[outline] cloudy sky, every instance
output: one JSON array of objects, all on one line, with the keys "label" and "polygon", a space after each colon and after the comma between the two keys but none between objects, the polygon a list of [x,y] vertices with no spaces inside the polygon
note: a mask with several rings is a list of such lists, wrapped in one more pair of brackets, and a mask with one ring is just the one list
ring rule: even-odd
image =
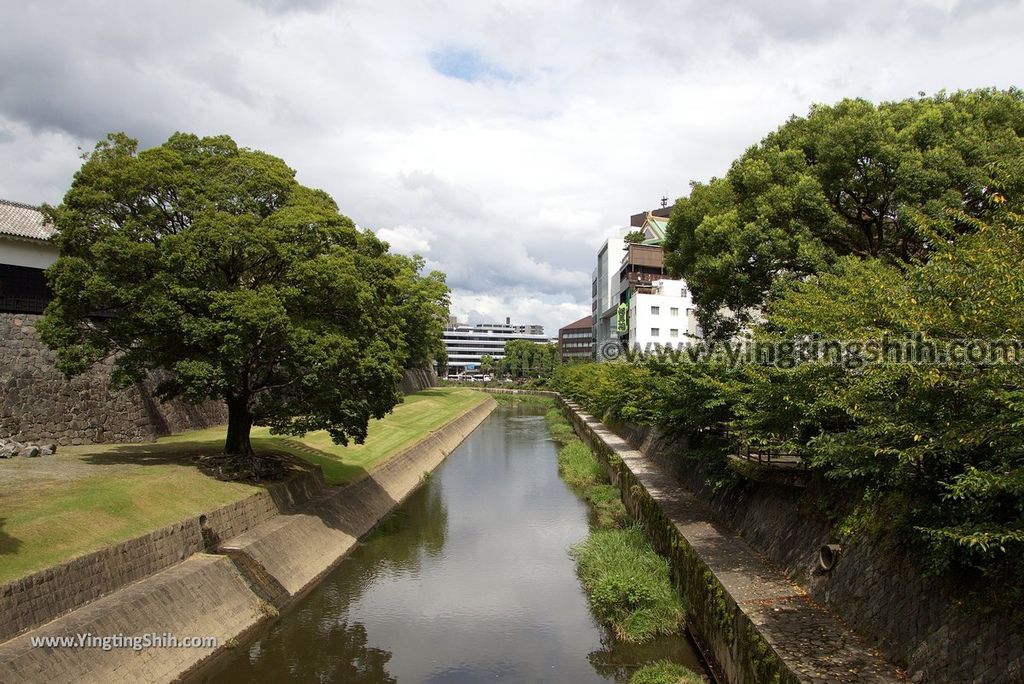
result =
[{"label": "cloudy sky", "polygon": [[589,313],[590,281],[596,250],[605,237],[622,233],[630,215],[686,193],[689,181],[720,175],[743,149],[808,105],[856,95],[878,101],[969,87],[1022,85],[1024,9],[1017,0],[945,0],[829,2],[822,0],[633,0],[629,2],[537,0],[404,2],[372,0],[267,0],[208,2],[0,1],[6,31],[0,46],[0,197],[32,203],[59,202],[84,151],[110,131],[125,131],[151,147],[176,130],[230,135],[243,145],[277,154],[297,170],[300,182],[330,191],[346,214],[386,239],[396,251],[421,254],[449,275],[455,313],[476,322],[504,318],[545,324],[549,331]]}]

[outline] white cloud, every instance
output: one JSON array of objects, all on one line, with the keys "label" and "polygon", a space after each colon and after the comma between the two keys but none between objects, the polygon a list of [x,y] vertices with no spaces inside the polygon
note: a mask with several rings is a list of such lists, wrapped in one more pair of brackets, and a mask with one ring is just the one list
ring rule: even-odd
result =
[{"label": "white cloud", "polygon": [[301,182],[326,189],[359,224],[376,230],[398,250],[420,253],[450,276],[457,313],[543,322],[550,331],[588,312],[594,254],[603,239],[623,226],[630,215],[687,192],[688,181],[722,174],[736,156],[792,114],[848,95],[889,100],[944,89],[1015,85],[1024,53],[1024,13],[1017,1],[980,3],[952,0],[869,1],[840,5],[822,0],[735,0],[713,4],[689,0],[480,2],[467,0],[383,5],[369,0],[186,2],[158,6],[130,0],[15,4],[5,9],[6,37],[0,53],[0,196],[30,202],[59,201],[80,161],[77,155],[109,130],[124,130],[152,146],[175,130],[230,134],[241,143],[279,155],[297,170]]},{"label": "white cloud", "polygon": [[377,236],[389,243],[392,251],[408,255],[429,253],[431,246],[431,240],[435,235],[429,231],[410,226],[398,226],[394,228],[385,228],[376,231]]}]

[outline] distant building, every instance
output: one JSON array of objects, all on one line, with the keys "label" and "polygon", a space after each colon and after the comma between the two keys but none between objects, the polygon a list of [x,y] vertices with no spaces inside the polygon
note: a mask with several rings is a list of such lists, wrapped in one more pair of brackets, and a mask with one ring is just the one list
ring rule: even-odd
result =
[{"label": "distant building", "polygon": [[593,316],[586,316],[559,329],[558,345],[561,363],[581,360],[588,361],[593,359]]},{"label": "distant building", "polygon": [[53,226],[47,223],[37,207],[7,200],[0,199],[0,312],[19,313],[41,313],[52,296],[43,272],[48,267],[56,260],[59,252],[52,239],[58,233]]},{"label": "distant building", "polygon": [[438,368],[438,374],[444,377],[469,376],[479,376],[483,374],[480,363],[483,356],[490,356],[495,359],[504,358],[504,351],[506,342],[517,339],[523,339],[540,344],[548,344],[548,339],[544,332],[542,325],[513,325],[507,317],[504,324],[460,324],[451,320],[443,332],[443,338],[448,358],[446,366]]}]

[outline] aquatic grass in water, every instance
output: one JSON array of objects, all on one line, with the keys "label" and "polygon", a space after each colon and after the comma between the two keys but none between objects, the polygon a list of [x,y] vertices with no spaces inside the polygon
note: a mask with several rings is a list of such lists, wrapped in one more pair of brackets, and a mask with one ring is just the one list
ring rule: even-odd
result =
[{"label": "aquatic grass in water", "polygon": [[563,445],[577,439],[574,429],[559,408],[550,408],[545,417],[548,423],[549,431],[552,438],[558,445]]},{"label": "aquatic grass in water", "polygon": [[653,550],[639,525],[622,530],[595,530],[582,542],[572,547],[571,553],[577,562],[580,579],[589,596],[590,606],[599,621],[611,628],[616,637],[629,642],[640,643],[660,634],[670,634],[677,631],[683,618],[683,605],[670,580],[668,563]]},{"label": "aquatic grass in water", "polygon": [[519,404],[524,405],[541,405],[550,407],[554,406],[555,402],[553,398],[549,396],[526,394],[496,393],[489,393],[495,400],[498,404],[507,405]]},{"label": "aquatic grass in water", "polygon": [[629,684],[701,684],[705,681],[702,676],[683,665],[664,660],[640,667],[629,679]]},{"label": "aquatic grass in water", "polygon": [[620,528],[626,526],[630,520],[628,513],[621,499],[618,488],[609,484],[597,484],[585,489],[584,498],[592,505],[596,518],[596,527],[603,529]]},{"label": "aquatic grass in water", "polygon": [[559,473],[570,486],[582,489],[599,483],[606,478],[599,462],[587,446],[577,439],[565,444],[560,450],[557,457]]}]

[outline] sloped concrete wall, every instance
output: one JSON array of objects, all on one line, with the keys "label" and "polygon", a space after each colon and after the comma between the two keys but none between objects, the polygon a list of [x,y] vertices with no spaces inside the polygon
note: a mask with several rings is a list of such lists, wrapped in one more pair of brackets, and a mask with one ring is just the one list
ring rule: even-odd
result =
[{"label": "sloped concrete wall", "polygon": [[61,616],[94,600],[179,563],[194,554],[215,549],[220,540],[229,538],[306,502],[323,491],[323,479],[319,470],[311,470],[287,482],[272,485],[265,490],[213,511],[95,551],[0,586],[0,642]]},{"label": "sloped concrete wall", "polygon": [[[166,682],[174,680],[274,615],[273,609],[258,598],[229,559],[223,556],[197,554],[182,562],[31,632],[0,645],[0,682],[77,682],[82,683],[141,682]],[[219,647],[151,648],[136,651],[129,648],[47,648],[33,645],[32,638],[124,635],[132,637],[166,633],[177,637],[214,637]]]},{"label": "sloped concrete wall", "polygon": [[393,457],[360,481],[339,490],[332,490],[293,514],[278,516],[221,546],[250,574],[250,579],[262,588],[263,596],[277,605],[282,605],[302,593],[345,557],[359,539],[370,531],[376,523],[420,486],[425,475],[437,467],[495,408],[496,402],[490,397],[480,404],[403,452]]}]

